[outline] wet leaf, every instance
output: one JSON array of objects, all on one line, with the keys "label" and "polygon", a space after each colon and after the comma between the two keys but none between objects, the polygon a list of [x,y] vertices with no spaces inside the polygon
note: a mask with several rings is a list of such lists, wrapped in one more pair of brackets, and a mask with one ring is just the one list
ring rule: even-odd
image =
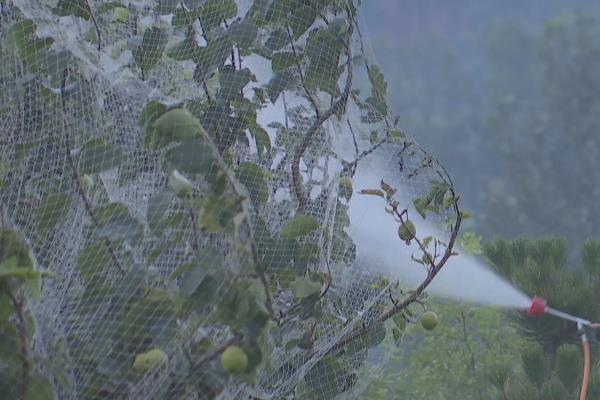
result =
[{"label": "wet leaf", "polygon": [[114,146],[106,143],[99,139],[94,139],[89,141],[84,145],[80,155],[77,159],[78,168],[85,174],[93,174],[102,172],[114,168],[118,167],[124,162],[124,156],[121,150]]},{"label": "wet leaf", "polygon": [[67,193],[57,193],[48,195],[34,211],[34,217],[36,224],[37,231],[42,235],[46,234],[50,230],[54,228],[66,215],[71,205],[72,199],[71,195]]},{"label": "wet leaf", "polygon": [[319,228],[319,224],[313,217],[303,214],[298,214],[293,218],[286,223],[283,227],[280,234],[282,238],[287,239],[292,239],[298,237],[303,236]]}]

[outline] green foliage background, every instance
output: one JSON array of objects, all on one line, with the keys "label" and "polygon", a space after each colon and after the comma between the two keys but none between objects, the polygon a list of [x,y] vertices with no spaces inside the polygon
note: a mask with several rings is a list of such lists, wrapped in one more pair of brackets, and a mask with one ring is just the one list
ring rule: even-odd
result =
[{"label": "green foliage background", "polygon": [[[439,154],[454,175],[474,218],[470,222],[469,244],[482,240],[483,256],[500,274],[530,295],[537,294],[547,298],[552,306],[594,320],[598,318],[598,276],[596,207],[598,199],[594,176],[597,169],[598,94],[597,53],[599,20],[597,4],[588,1],[558,2],[456,2],[450,5],[433,2],[401,1],[394,5],[381,4],[368,10],[367,20],[380,22],[370,30],[375,52],[389,80],[394,105],[402,117],[403,127],[419,132],[419,140]],[[418,352],[406,355],[403,345],[397,352],[399,359],[369,387],[367,398],[424,398],[577,399],[582,369],[581,349],[575,326],[548,316],[538,320],[523,317],[519,312],[478,308],[472,316],[470,306],[441,304],[433,306],[443,322],[423,351],[430,354],[424,360]],[[475,348],[477,371],[469,371],[468,346],[457,341],[453,323],[464,311],[471,316],[466,325],[472,327],[473,343],[500,342],[505,347]],[[598,398],[598,347],[592,339],[592,385],[587,398]],[[509,372],[494,371],[494,359],[505,360]],[[393,42],[385,39],[391,30],[407,40]],[[404,339],[412,342],[425,333],[417,331]],[[404,367],[416,365],[409,376]],[[489,316],[500,324],[490,326]],[[496,240],[499,235],[510,240]]]}]

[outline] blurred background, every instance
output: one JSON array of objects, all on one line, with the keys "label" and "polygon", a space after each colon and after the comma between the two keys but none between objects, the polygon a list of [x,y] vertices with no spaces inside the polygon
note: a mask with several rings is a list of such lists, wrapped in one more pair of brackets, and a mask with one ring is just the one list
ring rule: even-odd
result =
[{"label": "blurred background", "polygon": [[600,209],[600,188],[597,184],[599,145],[597,137],[600,126],[600,20],[600,3],[593,1],[565,0],[457,0],[452,2],[436,0],[371,0],[363,3],[365,21],[375,57],[388,80],[390,99],[401,119],[401,126],[426,148],[438,157],[449,170],[462,194],[462,204],[473,213],[474,230],[486,237],[528,235],[560,235],[576,242],[597,233],[596,218]]}]

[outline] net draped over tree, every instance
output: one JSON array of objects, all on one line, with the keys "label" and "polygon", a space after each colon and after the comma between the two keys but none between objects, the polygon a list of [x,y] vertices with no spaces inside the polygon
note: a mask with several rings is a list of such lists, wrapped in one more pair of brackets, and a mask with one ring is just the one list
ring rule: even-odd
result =
[{"label": "net draped over tree", "polygon": [[[0,4],[0,206],[0,391],[10,398],[265,398],[332,399],[357,393],[361,367],[386,335],[400,344],[404,327],[421,308],[425,289],[451,255],[461,219],[456,192],[444,168],[400,129],[400,122],[387,107],[387,83],[367,51],[358,15],[361,4],[351,0],[196,0],[174,1],[9,0]],[[422,268],[426,276],[419,287],[406,287],[365,264],[350,233],[352,203],[358,197],[369,198],[398,225],[397,246],[408,246],[412,256],[398,262],[398,268]],[[367,187],[360,176],[377,176],[377,185]]]}]

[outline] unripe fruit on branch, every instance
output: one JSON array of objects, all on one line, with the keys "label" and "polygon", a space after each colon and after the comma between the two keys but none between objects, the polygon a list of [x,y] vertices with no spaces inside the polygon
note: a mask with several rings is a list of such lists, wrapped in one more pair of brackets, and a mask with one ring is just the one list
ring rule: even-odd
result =
[{"label": "unripe fruit on branch", "polygon": [[220,359],[222,367],[227,371],[231,373],[239,373],[243,372],[247,369],[248,365],[248,358],[244,350],[240,347],[235,345],[230,345],[221,355],[221,359]]},{"label": "unripe fruit on branch", "polygon": [[154,122],[152,135],[150,143],[154,148],[159,148],[175,141],[184,141],[193,139],[199,137],[202,127],[197,118],[192,115],[189,111],[180,108],[169,110],[163,114]]},{"label": "unripe fruit on branch", "polygon": [[421,317],[421,324],[424,329],[427,330],[431,331],[432,330],[436,327],[438,323],[438,319],[437,315],[433,312],[432,311],[428,311],[424,313],[423,313]]},{"label": "unripe fruit on branch", "polygon": [[137,372],[144,373],[149,371],[154,368],[165,364],[169,361],[165,352],[160,349],[156,348],[146,352],[136,355],[133,366],[133,369]]},{"label": "unripe fruit on branch", "polygon": [[406,242],[408,242],[414,238],[416,234],[416,228],[413,222],[412,221],[407,219],[407,220],[400,224],[399,228],[398,229],[398,235],[400,239]]}]

